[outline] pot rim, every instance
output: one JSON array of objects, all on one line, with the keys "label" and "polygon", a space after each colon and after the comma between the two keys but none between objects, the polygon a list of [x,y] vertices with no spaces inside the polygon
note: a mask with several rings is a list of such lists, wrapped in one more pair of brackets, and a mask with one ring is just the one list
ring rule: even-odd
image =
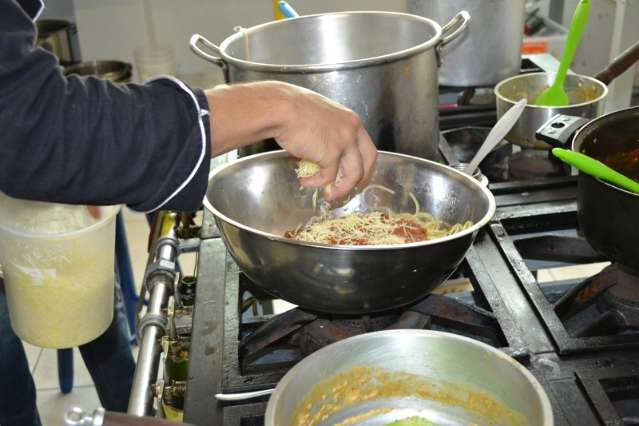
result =
[{"label": "pot rim", "polygon": [[[580,148],[583,142],[580,138],[581,134],[587,130],[585,129],[591,128],[591,126],[596,127],[604,121],[610,120],[612,116],[619,115],[623,115],[634,112],[639,113],[639,106],[632,106],[623,109],[614,111],[595,118],[591,120],[576,131],[571,142],[571,150],[577,152],[581,152]],[[639,194],[633,192],[616,186],[601,179],[593,176],[587,175],[600,183],[610,188],[626,194],[639,199]],[[599,130],[595,128],[594,131]],[[579,173],[582,174],[581,170]]]},{"label": "pot rim", "polygon": [[554,422],[554,414],[547,394],[537,379],[525,368],[515,360],[501,351],[483,342],[451,333],[431,330],[402,329],[404,330],[386,330],[366,333],[344,339],[335,343],[328,345],[308,356],[291,368],[277,384],[268,402],[265,414],[265,424],[274,424],[275,406],[277,400],[285,387],[292,381],[295,374],[307,365],[311,364],[330,350],[337,346],[344,345],[356,340],[373,339],[389,334],[395,334],[400,333],[408,337],[417,337],[421,336],[442,339],[454,340],[475,346],[498,358],[518,371],[532,387],[535,393],[539,398],[544,416],[543,421],[544,426],[551,426]]},{"label": "pot rim", "polygon": [[[299,71],[312,72],[318,72],[335,71],[363,67],[390,62],[405,58],[430,49],[440,43],[442,36],[442,27],[436,22],[427,18],[406,13],[378,11],[348,11],[344,12],[327,13],[308,15],[265,23],[242,29],[224,40],[219,47],[220,54],[225,62],[247,70],[277,72],[295,72]],[[245,33],[254,33],[275,26],[287,25],[293,22],[304,20],[326,19],[347,17],[351,15],[389,15],[404,19],[410,19],[414,21],[420,21],[431,26],[436,32],[431,38],[420,44],[389,54],[328,64],[274,64],[249,61],[231,56],[226,52],[230,44],[243,37]]]},{"label": "pot rim", "polygon": [[[580,74],[568,74],[570,75],[582,78],[595,84],[602,88],[603,90],[602,94],[593,100],[576,104],[573,104],[561,107],[552,107],[536,105],[529,103],[526,105],[525,109],[556,110],[566,110],[572,108],[577,108],[599,103],[608,96],[608,87],[603,83],[595,78]],[[541,72],[527,73],[514,76],[501,81],[494,87],[494,93],[498,100],[502,101],[512,106],[517,102],[503,96],[500,89],[506,84],[518,79],[525,79],[529,76],[542,75],[553,75],[557,73],[545,72]]]},{"label": "pot rim", "polygon": [[[403,244],[369,245],[362,246],[348,245],[334,245],[301,241],[291,239],[254,228],[241,223],[223,214],[210,203],[206,195],[202,204],[215,216],[216,220],[220,220],[245,231],[271,240],[294,245],[332,250],[351,251],[368,251],[401,250],[440,244],[470,236],[478,231],[493,218],[496,208],[496,201],[491,191],[474,178],[449,166],[429,160],[404,154],[382,151],[378,152],[383,154],[408,159],[422,161],[448,170],[465,180],[484,194],[488,201],[488,207],[483,217],[467,229],[448,236],[419,242]],[[209,174],[208,181],[227,168],[242,162],[252,160],[259,157],[278,157],[291,156],[287,151],[279,150],[244,157],[218,167]]]}]

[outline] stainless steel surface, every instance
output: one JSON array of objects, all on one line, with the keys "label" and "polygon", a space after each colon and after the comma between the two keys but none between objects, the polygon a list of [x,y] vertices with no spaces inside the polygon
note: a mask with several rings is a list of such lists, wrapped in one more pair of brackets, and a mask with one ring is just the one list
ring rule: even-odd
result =
[{"label": "stainless steel surface", "polygon": [[244,392],[231,394],[227,394],[219,393],[215,395],[215,398],[220,401],[242,401],[272,394],[274,391],[274,389],[268,389],[264,390],[254,391],[248,392]]},{"label": "stainless steel surface", "polygon": [[89,61],[65,67],[65,75],[76,74],[83,76],[95,76],[103,79],[121,83],[129,82],[132,74],[132,66],[128,63],[116,61]]},{"label": "stainless steel surface", "polygon": [[354,314],[391,309],[419,300],[445,280],[462,260],[477,231],[491,219],[495,209],[495,202],[491,192],[470,177],[449,167],[428,160],[380,151],[371,184],[384,186],[395,191],[395,195],[373,188],[357,195],[336,214],[388,207],[397,212],[415,212],[415,206],[408,193],[412,191],[422,209],[449,223],[462,223],[467,220],[475,222],[471,228],[447,237],[412,244],[377,246],[336,246],[295,241],[281,237],[286,231],[293,230],[317,214],[313,204],[314,189],[301,190],[295,173],[296,161],[285,152],[279,151],[247,157],[218,169],[210,177],[205,205],[216,217],[216,222],[229,252],[246,275],[269,293],[310,310],[334,313]]},{"label": "stainless steel surface", "polygon": [[101,426],[104,424],[104,420],[105,410],[101,408],[96,409],[93,413],[89,413],[78,407],[73,407],[64,415],[64,426]]},{"label": "stainless steel surface", "polygon": [[[387,12],[344,12],[308,16],[272,22],[241,30],[223,41],[219,47],[197,34],[192,37],[190,44],[194,52],[203,58],[223,67],[227,82],[242,82],[262,80],[280,80],[311,89],[348,107],[358,113],[376,145],[381,149],[429,158],[434,158],[438,143],[438,116],[437,109],[438,93],[437,74],[438,59],[437,50],[445,42],[452,42],[466,27],[470,18],[466,12],[459,13],[448,28],[451,34],[445,34],[436,22],[419,16]],[[263,151],[268,147],[263,144],[240,151],[242,155]],[[205,46],[212,54],[205,52],[199,45]]]},{"label": "stainless steel surface", "polygon": [[[152,413],[153,399],[153,394],[151,389],[151,385],[157,378],[160,350],[160,344],[159,340],[163,334],[159,327],[155,326],[148,326],[144,332],[140,345],[127,413],[136,416],[144,416]],[[166,285],[160,283],[156,287],[151,297],[149,309],[151,309],[151,304],[155,307],[162,305],[161,301],[167,297]]]},{"label": "stainless steel surface", "polygon": [[570,105],[566,107],[549,107],[533,105],[537,96],[554,81],[554,73],[531,73],[512,77],[499,83],[495,88],[495,92],[497,100],[497,116],[500,117],[520,99],[526,97],[529,102],[517,124],[508,134],[506,138],[510,142],[524,147],[540,149],[548,149],[550,145],[536,139],[535,131],[556,114],[562,114],[592,118],[602,115],[604,108],[604,102],[608,92],[607,87],[596,79],[580,75],[567,75],[564,87],[570,99]]},{"label": "stainless steel surface", "polygon": [[490,183],[486,176],[482,174],[480,168],[476,167],[474,169],[472,175],[470,173],[470,163],[458,163],[450,167],[454,168],[454,169],[471,176],[478,181],[483,185],[486,186]]},{"label": "stainless steel surface", "polygon": [[74,24],[68,21],[60,20],[40,20],[36,23],[38,32],[37,41],[37,45],[42,48],[51,52],[59,59],[62,64],[68,64],[76,62],[80,58],[74,53],[73,38],[77,35],[77,30]]},{"label": "stainless steel surface", "polygon": [[[141,339],[136,367],[129,402],[127,413],[136,416],[145,416],[153,413],[153,394],[151,386],[157,379],[160,351],[160,339],[166,331],[158,324],[151,323],[140,328]],[[149,271],[149,265],[158,265],[175,268],[175,262],[177,255],[176,245],[162,244],[157,251],[154,261],[147,265],[147,272],[144,285],[151,289],[151,294],[146,313],[139,324],[144,324],[146,319],[162,315],[162,310],[166,305],[173,283],[171,276],[159,271],[155,273]],[[177,241],[174,227],[170,227],[162,238]],[[171,212],[172,218],[175,219],[176,214]]]},{"label": "stainless steel surface", "polygon": [[[445,389],[448,384],[458,384],[493,396],[507,407],[521,414],[528,425],[549,426],[553,424],[552,409],[546,393],[534,377],[521,365],[500,351],[483,343],[464,337],[442,332],[419,330],[392,330],[359,335],[330,345],[307,357],[290,370],[278,384],[268,403],[265,418],[265,426],[292,425],[295,411],[314,386],[339,373],[361,366],[374,367],[422,376]],[[355,401],[320,423],[322,425],[335,424],[348,418],[346,414],[362,417],[358,425],[385,425],[404,418],[420,415],[437,424],[455,425],[468,424],[504,424],[490,418],[482,418],[466,409],[454,408],[443,403],[425,399],[416,395],[411,398],[378,397],[363,403]],[[382,409],[376,414],[374,409]]]},{"label": "stainless steel surface", "polygon": [[466,34],[442,50],[442,64],[439,76],[440,84],[450,86],[491,86],[504,79],[518,74],[521,66],[521,47],[523,32],[525,0],[408,0],[408,12],[426,17],[441,24],[445,23],[460,10],[468,11],[472,19]]},{"label": "stainless steel surface", "polygon": [[[558,69],[559,65],[559,61],[555,57],[550,54],[546,53],[539,54],[532,54],[522,55],[522,59],[527,59],[531,61],[535,65],[545,72],[550,72],[555,73]],[[568,72],[569,74],[573,73],[570,69]]]}]

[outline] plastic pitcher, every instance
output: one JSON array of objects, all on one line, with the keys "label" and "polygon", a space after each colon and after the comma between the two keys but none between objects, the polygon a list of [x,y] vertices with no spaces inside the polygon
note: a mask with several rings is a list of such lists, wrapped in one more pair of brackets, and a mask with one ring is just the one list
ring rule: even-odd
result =
[{"label": "plastic pitcher", "polygon": [[17,335],[26,342],[46,348],[66,348],[84,344],[100,336],[110,325],[113,316],[115,229],[115,217],[120,207],[99,207],[100,217],[95,219],[86,207],[18,200],[0,193],[0,263],[3,271],[5,288],[12,327]]}]

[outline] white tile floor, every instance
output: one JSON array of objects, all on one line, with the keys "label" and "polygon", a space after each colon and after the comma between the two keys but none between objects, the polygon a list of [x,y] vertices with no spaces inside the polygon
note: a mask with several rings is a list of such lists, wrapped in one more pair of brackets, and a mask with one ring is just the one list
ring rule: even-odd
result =
[{"label": "white tile floor", "polygon": [[[74,389],[69,395],[62,395],[58,388],[56,351],[43,349],[25,344],[25,348],[37,390],[38,406],[44,426],[61,424],[62,415],[72,406],[79,406],[87,410],[92,410],[99,406],[99,401],[90,376],[77,349],[74,350]],[[140,285],[142,279],[147,258],[148,225],[144,216],[125,209],[124,215],[126,228],[136,284]],[[598,272],[606,264],[599,264],[576,267],[560,268],[543,271],[538,275],[541,283],[560,279],[567,279],[587,276]],[[181,258],[181,264],[185,271],[192,271],[195,256]],[[291,305],[281,301],[276,307],[278,312],[290,309]]]}]

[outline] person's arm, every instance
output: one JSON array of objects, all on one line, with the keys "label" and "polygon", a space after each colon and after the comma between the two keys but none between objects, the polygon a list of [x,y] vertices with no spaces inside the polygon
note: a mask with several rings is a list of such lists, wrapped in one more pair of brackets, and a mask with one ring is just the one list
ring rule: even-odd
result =
[{"label": "person's arm", "polygon": [[369,175],[376,157],[376,149],[355,113],[313,92],[284,83],[264,82],[232,86],[222,86],[203,92],[166,79],[145,85],[116,85],[93,78],[64,77],[54,56],[34,46],[35,31],[33,23],[14,0],[0,0],[0,129],[4,133],[0,145],[0,190],[15,197],[58,202],[93,204],[125,203],[139,210],[153,210],[161,207],[188,210],[198,207],[206,189],[210,150],[215,155],[271,137],[292,154],[318,163],[322,169],[318,175],[301,180],[304,186],[322,186],[337,180],[327,198],[334,199],[344,195]]},{"label": "person's arm", "polygon": [[317,175],[302,179],[302,185],[317,187],[331,184],[330,192],[324,196],[331,201],[346,195],[353,187],[367,179],[371,172],[376,159],[377,151],[359,118],[355,113],[311,91],[292,85],[276,82],[261,82],[234,86],[220,86],[206,92],[213,113],[210,118],[215,135],[213,149],[213,156],[267,138],[274,138],[280,146],[297,157],[313,161],[321,167]]},{"label": "person's arm", "polygon": [[210,154],[208,103],[203,91],[193,90],[182,83],[165,79],[145,85],[117,85],[94,78],[81,79],[76,76],[65,78],[54,56],[34,46],[35,26],[15,0],[0,0],[0,190],[14,197],[56,202],[91,204],[127,204],[138,210],[147,211],[161,207],[187,210],[199,208],[206,188]]}]

